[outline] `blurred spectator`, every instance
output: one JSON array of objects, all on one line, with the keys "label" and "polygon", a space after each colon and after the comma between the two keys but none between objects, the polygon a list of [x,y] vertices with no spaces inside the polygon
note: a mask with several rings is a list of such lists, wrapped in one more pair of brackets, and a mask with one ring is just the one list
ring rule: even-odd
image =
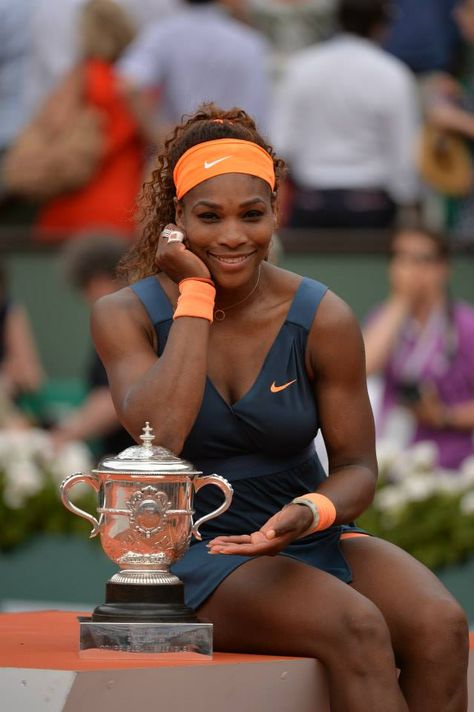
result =
[{"label": "blurred spectator", "polygon": [[424,0],[420,2],[415,0],[394,0],[395,10],[394,18],[384,45],[385,49],[397,57],[405,63],[417,74],[423,74],[441,70],[448,71],[452,70],[457,60],[460,47],[460,39],[453,15],[454,8],[459,4],[459,0]]},{"label": "blurred spectator", "polygon": [[54,89],[60,80],[70,71],[77,60],[77,32],[76,27],[80,8],[86,0],[62,0],[58,4],[57,0],[33,0],[30,16],[31,38],[28,59],[28,76],[23,88],[25,101],[31,113],[36,112],[41,104]]},{"label": "blurred spectator", "polygon": [[[261,30],[268,37],[274,51],[273,62],[275,71],[279,72],[290,55],[304,47],[327,38],[333,33],[333,20],[334,0],[299,0],[293,3],[286,0],[247,0],[245,4],[253,25]],[[239,4],[239,0],[233,1]]]},{"label": "blurred spectator", "polygon": [[[88,0],[31,0],[31,40],[28,63],[28,81],[24,83],[25,100],[31,111],[37,110],[39,106],[80,59],[80,49],[77,33],[77,28],[82,7]],[[137,29],[147,26],[150,22],[167,16],[179,6],[179,0],[117,0],[131,18]],[[9,5],[21,4],[24,0],[9,0]]]},{"label": "blurred spectator", "polygon": [[[31,38],[29,18],[35,0],[0,0],[0,223],[21,222],[15,219],[17,211],[21,213],[23,206],[18,206],[18,201],[11,201],[5,183],[3,175],[3,168],[5,153],[29,117],[28,108],[25,104],[22,88],[25,84],[27,79],[27,59]],[[31,211],[23,211],[28,213],[28,219],[31,219]]]},{"label": "blurred spectator", "polygon": [[[269,95],[267,43],[258,32],[230,16],[220,4],[211,0],[188,0],[185,9],[174,16],[152,25],[141,33],[118,64],[118,70],[123,80],[125,88],[143,124],[149,127],[151,138],[158,141],[170,126],[180,122],[183,115],[193,113],[202,101],[212,101],[223,108],[242,107],[262,126],[266,124]],[[153,89],[159,90],[159,119],[147,115],[145,93]]]},{"label": "blurred spectator", "polygon": [[387,300],[370,316],[364,332],[368,375],[381,374],[385,380],[377,435],[386,438],[404,438],[402,445],[420,441],[432,441],[438,446],[440,466],[456,469],[467,456],[474,453],[473,441],[474,417],[474,307],[461,302],[453,302],[448,291],[449,267],[447,244],[439,237],[423,229],[401,231],[394,237],[389,271],[390,293]]},{"label": "blurred spectator", "polygon": [[21,89],[26,79],[26,59],[31,39],[28,20],[34,0],[0,0],[0,161],[5,148],[9,146],[26,120],[27,114],[24,104]]},{"label": "blurred spectator", "polygon": [[[64,81],[63,85],[52,98],[46,110],[51,122],[63,120],[62,132],[66,134],[73,118],[65,113],[63,95],[68,92],[77,94],[81,103],[96,110],[99,117],[103,136],[102,155],[90,179],[84,186],[53,198],[43,206],[38,218],[38,226],[45,239],[61,239],[69,232],[93,227],[118,230],[128,235],[133,235],[135,202],[142,180],[145,161],[145,147],[137,124],[118,88],[114,67],[114,63],[135,35],[129,19],[119,5],[111,0],[89,0],[82,7],[77,30],[80,43],[80,53],[83,59]],[[73,161],[71,152],[69,158],[66,151],[62,161]]]},{"label": "blurred spectator", "polygon": [[[474,149],[474,67],[472,63],[462,82],[458,82],[452,77],[446,74],[439,74],[432,79],[425,92],[427,121],[439,129],[450,133],[465,139],[472,153]],[[459,242],[474,245],[474,179],[470,191],[463,197],[450,203],[449,209],[448,226],[449,230]],[[462,36],[471,49],[474,49],[474,0],[461,0],[455,9],[454,16]]]},{"label": "blurred spectator", "polygon": [[416,202],[418,187],[415,165],[414,142],[419,126],[416,84],[409,70],[398,60],[389,55],[377,46],[390,17],[389,4],[384,0],[339,0],[336,14],[340,32],[330,40],[297,53],[290,62],[281,89],[275,112],[274,141],[288,163],[294,191],[289,223],[290,227],[345,227],[358,228],[391,226],[395,218],[397,205],[410,205]]},{"label": "blurred spectator", "polygon": [[[130,435],[120,426],[110,394],[106,371],[94,350],[87,373],[88,396],[81,406],[74,410],[52,429],[51,434],[54,442],[58,448],[66,442],[77,440],[99,440],[100,448],[96,455],[116,454],[134,443]],[[78,290],[90,307],[99,298],[118,290],[125,285],[116,277],[116,267],[128,248],[128,244],[118,236],[92,233],[79,235],[64,248],[62,256],[63,271],[70,284]]]},{"label": "blurred spectator", "polygon": [[41,386],[44,376],[27,313],[22,306],[12,301],[8,293],[6,272],[4,266],[0,264],[0,388],[7,397],[14,399],[21,394],[37,391]]}]

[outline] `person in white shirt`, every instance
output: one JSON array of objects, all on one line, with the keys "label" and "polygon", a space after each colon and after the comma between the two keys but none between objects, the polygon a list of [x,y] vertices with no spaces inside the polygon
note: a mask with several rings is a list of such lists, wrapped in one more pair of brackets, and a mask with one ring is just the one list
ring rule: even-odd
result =
[{"label": "person in white shirt", "polygon": [[299,52],[290,62],[279,90],[272,139],[287,161],[294,189],[289,221],[290,227],[389,227],[394,220],[397,206],[416,203],[418,190],[414,145],[419,126],[419,115],[416,83],[410,72],[400,61],[384,52],[376,43],[390,19],[389,4],[384,0],[339,0],[336,12],[340,32],[327,41]]},{"label": "person in white shirt", "polygon": [[[139,35],[118,63],[118,70],[129,98],[144,126],[151,127],[151,138],[158,140],[169,128],[182,120],[183,115],[194,113],[202,102],[213,102],[228,110],[237,105],[253,116],[260,128],[266,127],[270,90],[268,70],[268,43],[258,31],[233,18],[220,3],[207,0],[187,0],[183,11],[159,23],[153,24]],[[156,107],[151,106],[147,99],[156,90]],[[155,113],[155,126],[146,112]]]}]

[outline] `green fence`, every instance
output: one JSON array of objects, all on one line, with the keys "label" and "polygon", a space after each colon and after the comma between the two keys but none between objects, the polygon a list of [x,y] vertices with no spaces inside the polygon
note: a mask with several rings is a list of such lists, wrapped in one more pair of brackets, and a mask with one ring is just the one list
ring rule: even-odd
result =
[{"label": "green fence", "polygon": [[[11,294],[25,305],[30,315],[43,363],[49,376],[54,379],[81,379],[90,350],[89,320],[87,307],[62,279],[57,252],[14,252],[5,257],[10,276]],[[349,303],[361,321],[371,307],[385,297],[386,291],[386,256],[382,254],[358,254],[342,253],[328,254],[287,252],[280,261],[282,267],[322,281]],[[474,302],[474,254],[457,255],[453,261],[453,292],[455,296]]]}]

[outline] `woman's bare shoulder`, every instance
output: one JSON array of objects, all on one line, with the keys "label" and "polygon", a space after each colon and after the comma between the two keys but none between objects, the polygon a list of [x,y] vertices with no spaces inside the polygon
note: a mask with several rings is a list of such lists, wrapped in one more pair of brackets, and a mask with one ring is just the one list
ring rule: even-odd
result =
[{"label": "woman's bare shoulder", "polygon": [[132,317],[138,316],[142,313],[145,314],[145,311],[140,301],[130,286],[125,287],[97,299],[92,308],[92,313],[98,315],[98,318],[108,318],[111,316],[118,317],[122,314]]},{"label": "woman's bare shoulder", "polygon": [[321,301],[312,325],[309,338],[311,361],[317,370],[335,367],[344,369],[359,368],[365,357],[361,329],[357,318],[349,305],[341,298],[331,290],[327,290]]},{"label": "woman's bare shoulder", "polygon": [[117,332],[144,331],[151,336],[153,329],[145,309],[139,299],[130,287],[127,286],[112,293],[99,298],[93,305],[91,313],[91,325],[94,336],[101,332],[108,333],[111,329]]},{"label": "woman's bare shoulder", "polygon": [[348,328],[359,330],[359,326],[358,321],[351,307],[344,300],[331,290],[329,288],[325,293],[322,299],[314,319],[312,331],[317,330],[322,330],[336,333],[343,332]]},{"label": "woman's bare shoulder", "polygon": [[296,293],[303,278],[302,276],[295,273],[272,264],[266,264],[266,270],[269,280],[270,294],[275,295],[285,300],[291,301]]}]

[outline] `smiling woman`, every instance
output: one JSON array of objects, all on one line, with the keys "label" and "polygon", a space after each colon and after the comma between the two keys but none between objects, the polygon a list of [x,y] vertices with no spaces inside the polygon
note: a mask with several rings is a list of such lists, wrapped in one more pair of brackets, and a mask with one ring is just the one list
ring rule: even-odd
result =
[{"label": "smiling woman", "polygon": [[[123,424],[137,437],[147,419],[153,425],[160,444],[190,460],[200,471],[220,473],[233,483],[234,495],[230,509],[202,527],[203,541],[195,541],[173,570],[185,583],[186,603],[215,624],[215,645],[220,650],[316,657],[327,667],[332,712],[397,712],[408,709],[463,712],[466,702],[467,631],[464,615],[450,595],[430,572],[396,547],[361,532],[353,523],[373,499],[377,474],[373,422],[366,389],[364,352],[358,324],[347,305],[320,283],[275,267],[266,260],[276,222],[276,198],[282,165],[243,110],[223,111],[209,104],[172,132],[143,195],[144,234],[122,265],[132,285],[96,303],[92,324],[95,343],[106,367],[116,409]],[[200,516],[218,506],[218,498],[204,488],[195,495],[196,515]],[[324,472],[315,452],[313,439],[321,428],[329,456],[329,476]]]}]

